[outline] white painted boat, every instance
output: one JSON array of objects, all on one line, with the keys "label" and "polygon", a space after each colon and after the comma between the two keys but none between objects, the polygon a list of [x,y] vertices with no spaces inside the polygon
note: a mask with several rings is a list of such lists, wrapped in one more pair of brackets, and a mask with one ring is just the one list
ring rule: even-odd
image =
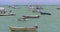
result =
[{"label": "white painted boat", "polygon": [[0,16],[13,16],[17,14],[14,13],[11,13],[7,14],[0,14]]},{"label": "white painted boat", "polygon": [[29,18],[39,18],[41,16],[37,15],[25,15],[22,17]]},{"label": "white painted boat", "polygon": [[10,30],[14,31],[15,30],[36,30],[38,26],[30,27],[14,27],[10,26],[10,28],[9,26]]}]

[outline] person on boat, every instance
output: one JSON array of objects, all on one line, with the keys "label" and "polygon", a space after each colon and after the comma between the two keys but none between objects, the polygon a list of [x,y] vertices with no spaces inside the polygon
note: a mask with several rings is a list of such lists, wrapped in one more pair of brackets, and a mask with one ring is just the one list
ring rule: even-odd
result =
[{"label": "person on boat", "polygon": [[5,11],[0,11],[1,14],[5,14]]},{"label": "person on boat", "polygon": [[3,11],[4,15],[7,11],[5,11],[7,10]]}]

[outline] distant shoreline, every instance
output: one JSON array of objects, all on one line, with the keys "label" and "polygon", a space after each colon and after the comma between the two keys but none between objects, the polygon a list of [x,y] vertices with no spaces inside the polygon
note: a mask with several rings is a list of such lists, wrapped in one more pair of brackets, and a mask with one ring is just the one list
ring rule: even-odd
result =
[{"label": "distant shoreline", "polygon": [[[30,6],[28,5],[0,5],[1,6]],[[40,6],[60,6],[60,5],[37,5]],[[34,6],[36,5],[31,5]]]}]

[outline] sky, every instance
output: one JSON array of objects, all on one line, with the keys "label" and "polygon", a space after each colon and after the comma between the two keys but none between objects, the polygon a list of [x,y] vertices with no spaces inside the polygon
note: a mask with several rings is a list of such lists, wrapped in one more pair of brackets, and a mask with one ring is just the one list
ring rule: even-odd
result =
[{"label": "sky", "polygon": [[0,5],[60,5],[60,0],[0,0]]}]

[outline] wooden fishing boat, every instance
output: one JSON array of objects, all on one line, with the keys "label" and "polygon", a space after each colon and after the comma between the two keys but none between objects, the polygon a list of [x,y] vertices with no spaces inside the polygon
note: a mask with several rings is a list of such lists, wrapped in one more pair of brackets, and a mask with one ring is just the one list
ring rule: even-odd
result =
[{"label": "wooden fishing boat", "polygon": [[10,28],[9,26],[10,30],[14,31],[17,30],[35,30],[39,27],[38,26],[28,27],[16,27],[10,26]]},{"label": "wooden fishing boat", "polygon": [[39,18],[41,16],[37,15],[25,15],[22,17],[29,18]]}]

